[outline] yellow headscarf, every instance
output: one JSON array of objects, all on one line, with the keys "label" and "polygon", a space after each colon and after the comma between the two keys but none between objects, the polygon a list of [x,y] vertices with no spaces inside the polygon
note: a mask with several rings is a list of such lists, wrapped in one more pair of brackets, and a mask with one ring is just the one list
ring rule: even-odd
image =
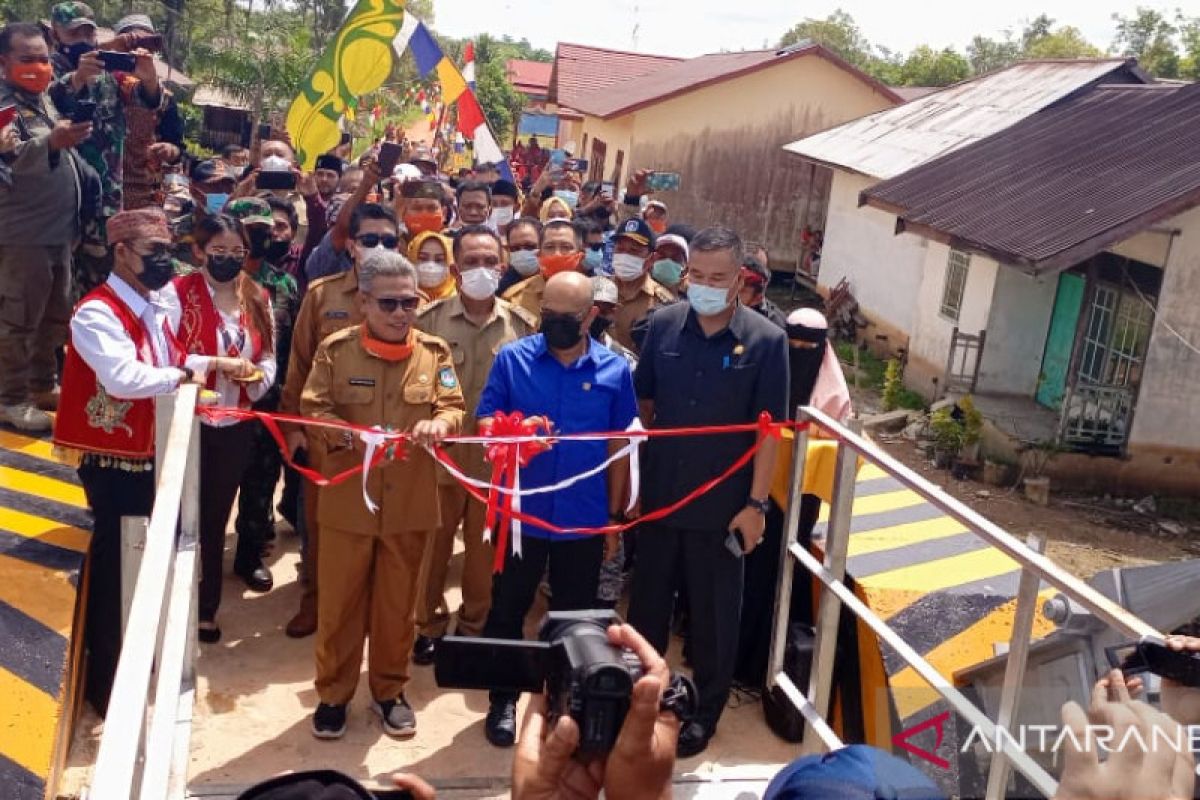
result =
[{"label": "yellow headscarf", "polygon": [[[445,252],[447,265],[453,264],[453,248],[450,238],[438,232],[432,231],[425,231],[415,236],[408,246],[407,255],[410,261],[415,265],[420,261],[419,253],[424,242],[431,238],[437,239],[443,247]],[[439,286],[430,288],[422,288],[421,291],[432,301],[456,294],[456,284],[452,273],[448,271],[446,279]]]},{"label": "yellow headscarf", "polygon": [[556,196],[552,196],[542,204],[540,211],[540,220],[544,223],[550,219],[549,214],[554,205],[560,205],[563,209],[567,211],[568,215],[567,219],[573,218],[574,213],[570,206],[561,198]]}]

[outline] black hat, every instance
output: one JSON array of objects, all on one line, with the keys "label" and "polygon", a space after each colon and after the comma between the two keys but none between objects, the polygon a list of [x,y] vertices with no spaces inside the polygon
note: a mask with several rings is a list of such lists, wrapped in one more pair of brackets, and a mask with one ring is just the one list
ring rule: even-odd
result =
[{"label": "black hat", "polygon": [[317,770],[290,774],[271,779],[248,789],[238,796],[238,800],[374,800],[374,796],[355,781],[344,774],[331,770]]},{"label": "black hat", "polygon": [[518,199],[518,190],[515,184],[505,179],[499,179],[492,183],[491,188],[493,197],[498,196],[504,196],[513,198],[514,200]]},{"label": "black hat", "polygon": [[212,159],[198,162],[193,169],[191,177],[194,183],[204,183],[217,180],[228,180],[236,183],[236,176],[222,163]]},{"label": "black hat", "polygon": [[334,171],[340,176],[344,169],[345,165],[341,158],[334,155],[326,153],[318,156],[315,165],[315,169],[322,169]]},{"label": "black hat", "polygon": [[653,249],[655,241],[655,235],[647,223],[642,218],[632,218],[620,223],[614,234],[614,240],[618,238],[627,238],[639,244]]}]

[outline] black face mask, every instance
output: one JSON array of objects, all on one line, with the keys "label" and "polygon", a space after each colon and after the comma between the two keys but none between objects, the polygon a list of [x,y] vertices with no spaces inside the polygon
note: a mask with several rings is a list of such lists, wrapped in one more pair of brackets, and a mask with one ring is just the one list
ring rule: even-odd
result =
[{"label": "black face mask", "polygon": [[244,260],[228,255],[209,256],[207,262],[207,269],[212,278],[219,283],[226,283],[234,280],[243,268]]},{"label": "black face mask", "polygon": [[70,45],[59,45],[58,49],[61,54],[67,58],[72,68],[77,68],[81,56],[96,49],[95,46],[87,42],[78,42]]},{"label": "black face mask", "polygon": [[259,259],[266,257],[271,241],[271,232],[257,225],[255,226],[249,226],[247,234],[250,247],[250,256],[254,258]]},{"label": "black face mask", "polygon": [[567,350],[577,345],[581,340],[583,335],[580,320],[571,315],[543,315],[539,330],[545,335],[547,346],[556,350]]},{"label": "black face mask", "polygon": [[822,365],[827,344],[827,330],[789,324],[787,328],[788,338],[807,342],[817,346],[810,348],[789,347],[790,384],[789,399],[789,412],[794,411],[796,406],[808,404]]},{"label": "black face mask", "polygon": [[592,321],[589,331],[591,337],[595,339],[600,340],[606,331],[610,328],[614,321],[610,318],[598,316]]},{"label": "black face mask", "polygon": [[174,263],[169,251],[161,250],[141,257],[143,272],[137,276],[140,283],[149,291],[156,291],[164,287],[174,276]]},{"label": "black face mask", "polygon": [[265,258],[272,263],[276,264],[286,258],[290,251],[291,246],[291,242],[284,240],[280,241],[276,240],[272,240],[266,249]]}]

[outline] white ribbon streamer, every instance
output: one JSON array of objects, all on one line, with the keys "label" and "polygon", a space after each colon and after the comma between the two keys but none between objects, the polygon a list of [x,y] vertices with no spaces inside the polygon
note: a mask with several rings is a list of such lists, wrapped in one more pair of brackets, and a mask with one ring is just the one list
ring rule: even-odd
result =
[{"label": "white ribbon streamer", "polygon": [[[632,511],[640,498],[640,445],[649,440],[647,435],[630,435],[630,446],[622,450],[631,448],[630,457],[630,487],[628,503],[626,509],[626,513]],[[635,417],[626,430],[632,434],[640,432],[644,433],[645,429],[639,418]]]},{"label": "white ribbon streamer", "polygon": [[359,432],[359,436],[365,445],[365,449],[362,473],[362,492],[365,505],[372,514],[377,514],[378,508],[369,495],[368,486],[369,470],[377,448],[385,446],[390,435],[377,426],[370,431]]},{"label": "white ribbon streamer", "polygon": [[[521,495],[520,474],[521,470],[520,451],[520,444],[517,443],[513,481],[512,511],[518,515],[521,511]],[[510,517],[511,529],[512,551],[514,557],[522,557],[522,522],[517,516]]]}]

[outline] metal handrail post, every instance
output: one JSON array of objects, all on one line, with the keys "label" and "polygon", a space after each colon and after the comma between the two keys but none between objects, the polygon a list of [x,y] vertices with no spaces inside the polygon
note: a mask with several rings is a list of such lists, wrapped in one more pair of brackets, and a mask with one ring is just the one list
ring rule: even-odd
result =
[{"label": "metal handrail post", "polygon": [[[857,472],[857,454],[847,443],[839,442],[833,495],[824,547],[826,569],[840,581],[844,580]],[[823,587],[820,598],[808,692],[809,701],[821,717],[828,718],[832,687],[832,673],[836,655],[841,613],[841,604],[836,594],[827,587]],[[820,750],[812,723],[806,719],[802,750],[807,753],[814,753]]]},{"label": "metal handrail post", "polygon": [[[787,511],[780,545],[779,566],[774,612],[774,620],[766,680],[767,689],[773,689],[777,684],[776,676],[783,670],[794,577],[794,563],[789,551],[798,534],[807,454],[808,434],[806,429],[797,428],[794,435]],[[808,420],[803,407],[797,407],[795,418],[798,424],[803,424]]]},{"label": "metal handrail post", "polygon": [[[1010,731],[1015,720],[1019,695],[1023,687],[1038,601],[1040,578],[1023,568],[1019,582],[1010,648],[1007,657],[1002,691],[996,724],[1001,731]],[[989,800],[1003,800],[1007,785],[1010,768],[1009,759],[1002,749],[992,755],[985,797]],[[1046,539],[1036,534],[1030,534],[1026,541],[1031,550],[1040,554],[1045,552]]]}]

